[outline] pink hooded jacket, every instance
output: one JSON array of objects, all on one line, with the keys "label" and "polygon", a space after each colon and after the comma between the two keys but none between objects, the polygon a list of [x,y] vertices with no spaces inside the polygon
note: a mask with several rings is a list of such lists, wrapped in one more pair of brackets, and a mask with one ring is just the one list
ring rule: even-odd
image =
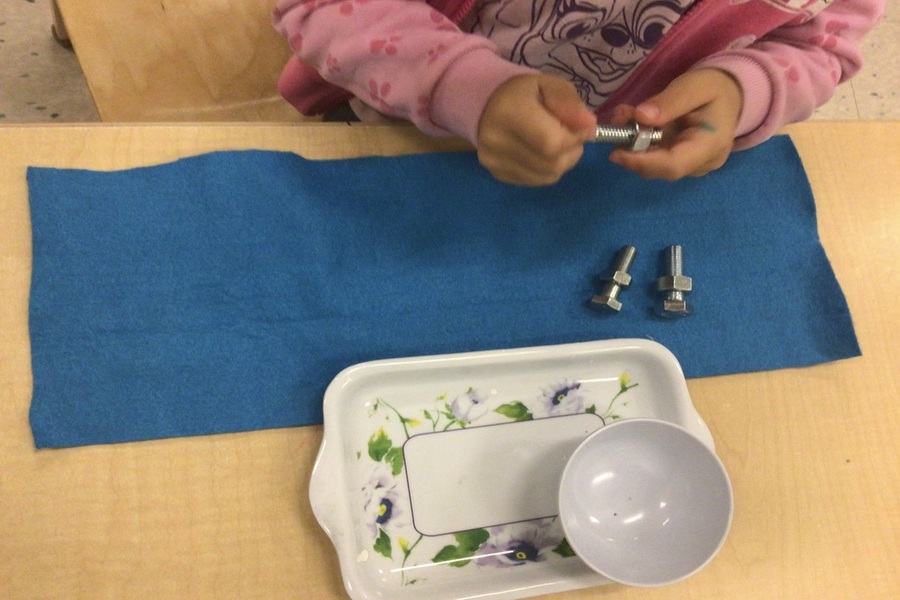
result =
[{"label": "pink hooded jacket", "polygon": [[[500,58],[492,41],[462,31],[456,26],[476,4],[476,0],[316,0],[278,0],[272,17],[275,26],[287,39],[295,54],[286,66],[278,85],[283,96],[305,115],[320,114],[354,96],[386,115],[406,119],[431,135],[460,135],[476,144],[478,121],[490,95],[504,82],[517,75],[536,71]],[[856,74],[863,64],[857,44],[882,15],[886,0],[697,0],[634,70],[625,82],[596,112],[600,121],[608,120],[615,105],[636,104],[664,89],[674,78],[693,68],[712,67],[727,71],[739,82],[744,94],[744,104],[737,130],[736,149],[745,148],[766,140],[783,125],[805,119],[830,98],[836,86]]]}]

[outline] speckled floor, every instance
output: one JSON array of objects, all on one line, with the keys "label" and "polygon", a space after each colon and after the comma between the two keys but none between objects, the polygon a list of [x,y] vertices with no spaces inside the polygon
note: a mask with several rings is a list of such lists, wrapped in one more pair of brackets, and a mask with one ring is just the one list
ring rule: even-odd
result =
[{"label": "speckled floor", "polygon": [[[51,122],[83,122],[100,120],[74,54],[61,46],[51,36],[52,13],[51,0],[1,0],[0,5],[0,123]],[[889,0],[885,18],[862,44],[867,66],[857,77],[841,86],[831,101],[816,112],[813,118],[827,120],[900,120],[900,2]]]},{"label": "speckled floor", "polygon": [[54,40],[51,33],[52,7],[50,0],[0,0],[0,123],[49,122],[74,122],[99,121],[98,115],[74,53],[64,48]]},{"label": "speckled floor", "polygon": [[816,111],[814,118],[833,120],[900,120],[900,3],[895,0],[888,0],[885,17],[863,42],[862,49],[865,65],[862,71],[853,79],[839,87],[831,101]]}]

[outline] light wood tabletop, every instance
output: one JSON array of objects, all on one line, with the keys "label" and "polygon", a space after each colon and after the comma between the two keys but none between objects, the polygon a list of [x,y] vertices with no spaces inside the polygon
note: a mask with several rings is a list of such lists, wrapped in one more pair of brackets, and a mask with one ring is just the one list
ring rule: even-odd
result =
[{"label": "light wood tabletop", "polygon": [[[158,163],[213,150],[254,148],[293,151],[312,159],[466,149],[460,142],[427,139],[408,127],[305,124],[286,125],[175,125],[0,126],[0,597],[5,599],[238,598],[346,598],[335,552],[309,509],[308,482],[322,434],[320,426],[55,450],[35,451],[28,421],[32,384],[27,316],[31,265],[31,233],[25,172],[29,165],[111,170]],[[731,533],[722,551],[703,571],[680,583],[652,590],[612,585],[557,594],[553,598],[693,598],[900,599],[900,330],[900,199],[896,179],[900,166],[900,123],[813,123],[788,127],[801,155],[816,197],[821,238],[850,306],[864,356],[813,367],[689,380],[693,402],[709,427],[734,485],[735,511]]]},{"label": "light wood tabletop", "polygon": [[275,0],[180,0],[176,2],[155,0],[56,0],[56,5],[101,119],[108,122],[239,121],[297,122],[305,119],[277,93],[276,82],[291,52],[287,43],[273,28],[270,15]]}]

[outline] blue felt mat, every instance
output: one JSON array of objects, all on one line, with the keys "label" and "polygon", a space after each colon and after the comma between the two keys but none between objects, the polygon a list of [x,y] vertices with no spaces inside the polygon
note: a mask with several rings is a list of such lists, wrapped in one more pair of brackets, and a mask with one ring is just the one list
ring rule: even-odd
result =
[{"label": "blue felt mat", "polygon": [[[326,385],[344,367],[370,359],[551,344],[621,337],[649,337],[672,349],[689,377],[810,365],[860,354],[846,302],[818,239],[813,196],[791,140],[780,136],[757,148],[733,155],[724,168],[706,177],[672,184],[645,181],[607,163],[605,147],[589,147],[579,167],[550,189],[520,189],[492,181],[469,152],[314,162],[291,154],[256,151],[213,153],[158,166],[115,172],[30,168],[28,172],[33,228],[33,273],[30,308],[34,382],[31,422],[37,447],[63,447],[321,423],[321,402]],[[694,316],[672,322],[653,317],[662,248],[675,242],[685,247],[685,272],[694,278]],[[624,243],[638,246],[633,287],[622,294],[625,306],[618,316],[602,316],[586,305],[597,286],[594,280]]]}]

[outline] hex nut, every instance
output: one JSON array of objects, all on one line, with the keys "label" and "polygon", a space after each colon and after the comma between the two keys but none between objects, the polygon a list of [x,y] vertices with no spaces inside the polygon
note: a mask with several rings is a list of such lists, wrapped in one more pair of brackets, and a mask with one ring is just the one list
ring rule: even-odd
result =
[{"label": "hex nut", "polygon": [[660,277],[657,281],[657,291],[675,291],[688,292],[692,291],[692,278],[684,275],[667,275]]},{"label": "hex nut", "polygon": [[624,271],[619,270],[615,270],[602,279],[602,280],[614,282],[621,287],[626,288],[629,286],[632,280],[632,276],[628,273]]},{"label": "hex nut", "polygon": [[641,126],[637,123],[634,123],[634,128],[635,134],[630,147],[631,151],[636,152],[644,152],[649,148],[653,139],[653,132],[652,128],[646,128]]},{"label": "hex nut", "polygon": [[607,311],[620,312],[623,303],[615,298],[604,294],[599,295],[594,295],[590,302],[592,308]]}]

